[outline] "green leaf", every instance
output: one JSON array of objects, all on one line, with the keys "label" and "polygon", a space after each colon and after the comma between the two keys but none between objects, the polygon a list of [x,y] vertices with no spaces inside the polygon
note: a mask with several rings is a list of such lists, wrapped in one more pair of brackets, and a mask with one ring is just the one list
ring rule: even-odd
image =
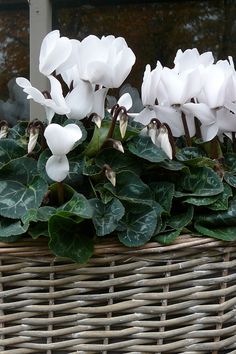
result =
[{"label": "green leaf", "polygon": [[46,163],[50,156],[52,156],[52,155],[51,151],[47,148],[41,153],[38,159],[37,167],[38,171],[38,172],[43,179],[49,184],[54,183],[54,181],[50,179],[48,175],[47,176],[46,167]]},{"label": "green leaf", "polygon": [[14,220],[6,218],[0,218],[0,241],[3,242],[13,242],[17,240],[20,236],[20,235],[25,234],[28,228],[28,224],[22,224],[20,220]]},{"label": "green leaf", "polygon": [[128,144],[128,148],[130,152],[139,157],[148,160],[148,161],[157,163],[165,160],[169,158],[167,156],[165,153],[162,149],[158,147],[154,144],[153,143],[150,137],[146,136],[139,135],[131,139]]},{"label": "green leaf", "polygon": [[49,237],[48,226],[48,222],[39,222],[31,224],[27,232],[33,239],[37,239],[39,237],[44,236]]},{"label": "green leaf", "polygon": [[56,256],[64,257],[69,258],[78,263],[86,263],[93,253],[93,241],[91,237],[85,232],[80,232],[78,228],[78,224],[70,218],[59,215],[53,215],[49,221],[49,234],[50,236],[49,247]]},{"label": "green leaf", "polygon": [[95,191],[98,192],[103,203],[106,204],[111,201],[114,197],[112,193],[108,190],[105,187],[104,189],[104,184],[102,183],[100,183],[95,186]]},{"label": "green leaf", "polygon": [[114,187],[109,183],[105,184],[104,187],[109,190],[112,194],[122,200],[135,203],[139,203],[152,204],[152,196],[150,188],[134,173],[130,171],[123,171],[116,174],[116,187]]},{"label": "green leaf", "polygon": [[106,204],[105,204],[98,199],[94,199],[90,200],[90,203],[93,209],[93,223],[95,227],[97,236],[103,236],[111,233],[115,230],[118,225],[119,220],[124,216],[125,210],[122,204],[118,199],[115,198]]},{"label": "green leaf", "polygon": [[96,126],[94,127],[94,131],[93,136],[90,142],[84,152],[86,156],[91,157],[96,155],[97,153],[101,148],[106,139],[111,123],[111,121],[104,121],[106,122],[102,122],[102,124],[101,128],[99,128]]},{"label": "green leaf", "polygon": [[92,218],[93,214],[93,210],[89,202],[83,194],[78,194],[80,193],[75,192],[70,200],[59,208],[57,209],[60,211],[66,211],[72,213],[77,216],[82,217],[80,218],[87,219]]},{"label": "green leaf", "polygon": [[103,150],[96,156],[96,157],[95,161],[96,165],[100,167],[101,170],[105,164],[108,164],[112,169],[112,170],[116,172],[124,170],[131,170],[136,173],[139,174],[142,168],[141,164],[137,163],[137,162],[133,157],[132,155],[127,152],[123,153],[113,148],[107,148]]},{"label": "green leaf", "polygon": [[230,172],[225,172],[224,175],[224,180],[231,186],[235,188],[236,188],[236,176],[234,175]]},{"label": "green leaf", "polygon": [[185,210],[180,213],[175,214],[170,216],[167,221],[167,225],[168,225],[174,229],[178,230],[179,229],[181,230],[191,222],[193,217],[194,211],[194,210],[193,206],[189,205]]},{"label": "green leaf", "polygon": [[0,215],[14,219],[21,218],[26,213],[28,209],[34,208],[38,208],[42,203],[44,196],[48,189],[48,185],[41,177],[37,176],[37,164],[35,160],[26,157],[22,157],[11,161],[2,167],[0,171]]},{"label": "green leaf", "polygon": [[178,161],[183,162],[188,165],[197,167],[206,166],[213,167],[216,163],[211,159],[207,157],[205,152],[201,149],[197,147],[185,147],[180,150],[176,153],[176,157]]},{"label": "green leaf", "polygon": [[26,150],[15,141],[10,139],[0,139],[0,167],[12,160],[20,157],[26,154]]},{"label": "green leaf", "polygon": [[181,149],[176,153],[176,156],[177,160],[182,161],[182,162],[189,161],[193,160],[197,158],[201,158],[206,156],[206,153],[201,149],[197,147],[185,147]]},{"label": "green leaf", "polygon": [[204,206],[212,204],[218,199],[218,195],[214,195],[216,196],[205,197],[199,196],[201,197],[188,197],[182,202],[190,204],[197,206]]},{"label": "green leaf", "polygon": [[169,245],[180,235],[181,231],[181,229],[177,229],[177,230],[165,232],[165,233],[158,235],[153,238],[153,242],[154,241],[158,242],[164,245]]},{"label": "green leaf", "polygon": [[235,241],[236,239],[236,226],[228,226],[212,227],[210,228],[206,226],[203,226],[200,222],[196,222],[194,225],[197,231],[201,234],[205,236],[207,236],[225,241]]},{"label": "green leaf", "polygon": [[233,196],[233,193],[231,188],[228,184],[224,183],[224,191],[218,195],[218,197],[215,202],[207,207],[213,210],[227,210],[228,208],[228,206],[229,198]]},{"label": "green leaf", "polygon": [[234,152],[230,153],[226,153],[224,156],[224,160],[223,162],[226,169],[231,172],[234,173],[236,172],[236,153],[232,153]]},{"label": "green leaf", "polygon": [[131,210],[127,210],[123,219],[120,221],[121,225],[120,231],[118,231],[118,236],[120,241],[125,245],[130,247],[134,247],[143,245],[149,241],[155,232],[157,221],[156,211],[151,208],[146,208],[140,212],[133,213]]},{"label": "green leaf", "polygon": [[28,143],[28,140],[26,132],[28,125],[28,121],[21,121],[15,125],[9,130],[8,135],[8,139],[12,139],[16,141],[17,141],[17,143],[24,147],[26,147]]},{"label": "green leaf", "polygon": [[191,169],[191,174],[186,175],[179,181],[179,185],[182,189],[182,191],[176,191],[175,195],[176,197],[191,196],[198,196],[207,197],[219,194],[223,191],[223,184],[219,176],[211,169],[207,167],[196,167]]},{"label": "green leaf", "polygon": [[173,196],[174,196],[174,191],[175,187],[173,183],[162,181],[159,182],[151,184],[150,187],[154,193],[155,199],[163,208],[165,211],[169,213],[171,209]]},{"label": "green leaf", "polygon": [[236,240],[236,196],[229,203],[228,210],[224,211],[217,211],[203,215],[199,215],[196,217],[196,221],[194,225],[197,231],[204,235],[217,238],[228,241]]},{"label": "green leaf", "polygon": [[28,209],[21,219],[24,224],[26,223],[42,221],[48,221],[51,216],[56,213],[56,208],[48,206],[44,206],[37,209]]},{"label": "green leaf", "polygon": [[93,158],[92,159],[88,159],[87,157],[84,158],[83,169],[83,175],[88,176],[93,176],[100,175],[102,172],[101,168],[95,164],[95,162]]},{"label": "green leaf", "polygon": [[68,175],[64,181],[62,182],[73,186],[82,185],[83,183],[83,169],[84,161],[78,158],[78,156],[72,156],[71,158],[70,154],[67,155],[69,162],[69,171]]},{"label": "green leaf", "polygon": [[167,160],[160,163],[159,166],[167,170],[174,171],[181,171],[185,173],[189,173],[189,167],[185,166],[183,163],[173,160]]}]

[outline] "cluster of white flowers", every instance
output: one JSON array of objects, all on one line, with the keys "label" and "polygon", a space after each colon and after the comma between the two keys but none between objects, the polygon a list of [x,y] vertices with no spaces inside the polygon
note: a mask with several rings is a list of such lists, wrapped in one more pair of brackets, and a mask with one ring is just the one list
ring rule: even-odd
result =
[{"label": "cluster of white flowers", "polygon": [[[82,136],[80,128],[74,124],[69,124],[64,128],[54,124],[50,124],[55,113],[79,120],[94,113],[103,120],[105,112],[105,99],[109,88],[119,88],[129,74],[136,59],[134,54],[122,37],[115,38],[111,35],[101,38],[91,35],[80,41],[60,36],[59,30],[55,30],[49,33],[44,39],[42,43],[39,60],[39,71],[50,80],[51,90],[47,93],[43,93],[31,85],[30,81],[22,77],[15,79],[17,83],[29,97],[45,107],[47,120],[49,124],[45,131],[45,137],[53,155],[48,161],[46,168],[48,174],[53,180],[62,181],[69,172],[69,165],[66,154],[73,149],[74,145]],[[153,142],[164,150],[168,156],[172,159],[172,148],[169,136],[171,130],[173,136],[177,137],[188,134],[191,139],[196,133],[197,121],[203,141],[210,141],[216,136],[229,135],[236,130],[236,71],[231,57],[227,60],[220,60],[214,63],[214,58],[211,52],[200,54],[196,48],[184,51],[178,50],[174,61],[174,65],[172,69],[165,67],[158,61],[155,69],[151,70],[150,64],[146,66],[141,89],[141,96],[144,109],[133,116],[135,121],[139,122],[146,126],[142,132],[150,134]],[[118,102],[128,110],[132,105],[132,100],[129,94],[124,94]],[[62,84],[64,80],[63,87],[67,88],[64,96]],[[94,121],[99,126],[100,122]],[[153,121],[159,123],[153,125]]]},{"label": "cluster of white flowers", "polygon": [[234,67],[233,61],[231,57],[227,60],[220,60],[214,63],[214,58],[212,52],[206,52],[200,55],[197,49],[178,50],[174,62],[174,69],[163,67],[158,60],[155,70],[151,70],[150,65],[146,65],[141,91],[142,97],[142,101],[145,107],[143,111],[134,119],[144,124],[148,124],[151,118],[158,118],[160,122],[168,124],[171,128],[173,136],[178,137],[185,134],[182,118],[182,114],[185,115],[190,137],[194,136],[196,132],[195,119],[194,117],[198,118],[201,124],[201,133],[203,141],[208,141],[212,139],[217,135],[227,134],[236,131],[236,118],[234,113],[236,113],[236,73]]},{"label": "cluster of white flowers", "polygon": [[[49,33],[42,42],[39,59],[39,69],[42,74],[49,78],[51,88],[50,93],[44,95],[25,78],[16,78],[17,84],[23,88],[24,92],[28,94],[28,98],[32,99],[45,107],[48,122],[50,122],[55,113],[65,115],[69,118],[82,119],[92,113],[97,113],[100,117],[104,117],[104,103],[107,92],[109,88],[116,88],[120,86],[129,74],[136,59],[134,54],[131,49],[127,46],[126,41],[121,37],[116,38],[111,35],[101,38],[91,35],[81,41],[64,37],[60,37],[60,32],[56,30]],[[68,88],[68,92],[64,98],[61,82],[57,79],[59,74]]]},{"label": "cluster of white flowers", "polygon": [[[116,38],[112,35],[104,36],[100,39],[92,34],[81,41],[64,37],[60,37],[60,32],[56,30],[49,33],[44,39],[41,46],[39,61],[39,71],[49,79],[51,87],[50,93],[43,93],[31,85],[30,81],[22,77],[16,79],[17,84],[22,87],[24,92],[28,95],[27,99],[32,99],[45,107],[46,115],[48,123],[50,123],[55,113],[66,116],[73,119],[82,119],[95,112],[101,119],[104,117],[105,99],[109,88],[118,88],[124,81],[129,74],[136,59],[134,54],[131,49],[127,46],[126,41],[121,37]],[[69,164],[66,154],[73,149],[74,145],[82,136],[81,128],[74,124],[69,124],[64,127],[62,127],[57,124],[48,124],[44,134],[48,145],[53,155],[48,160],[46,166],[46,170],[50,178],[59,182],[65,179],[69,171]],[[132,105],[132,101],[129,94],[124,94],[118,103],[126,106],[128,110]],[[64,98],[63,94],[62,79],[67,87],[67,92]]]}]

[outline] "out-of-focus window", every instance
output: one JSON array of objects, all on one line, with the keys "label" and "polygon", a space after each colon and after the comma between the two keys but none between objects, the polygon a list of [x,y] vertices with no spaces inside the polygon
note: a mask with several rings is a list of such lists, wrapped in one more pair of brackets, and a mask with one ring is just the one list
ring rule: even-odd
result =
[{"label": "out-of-focus window", "polygon": [[7,99],[9,95],[7,83],[14,77],[20,76],[22,75],[28,77],[29,75],[29,11],[28,2],[25,0],[6,0],[0,0],[0,99]]},{"label": "out-of-focus window", "polygon": [[158,58],[163,65],[172,66],[174,57],[178,48],[184,49],[196,47],[202,52],[209,50],[213,51],[216,59],[225,58],[230,55],[236,58],[236,0],[194,0],[187,0],[131,1],[98,1],[68,1],[53,0],[53,18],[54,28],[60,29],[62,35],[81,40],[87,35],[92,34],[99,36],[111,34],[118,36],[123,36],[136,55],[137,61],[128,81],[136,87],[140,86],[144,70],[147,63],[154,67]]}]

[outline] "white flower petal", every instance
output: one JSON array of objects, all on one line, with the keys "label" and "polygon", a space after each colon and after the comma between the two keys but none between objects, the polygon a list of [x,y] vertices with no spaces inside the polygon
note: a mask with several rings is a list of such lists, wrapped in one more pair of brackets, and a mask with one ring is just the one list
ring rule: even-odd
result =
[{"label": "white flower petal", "polygon": [[80,128],[77,125],[73,124],[69,124],[64,127],[61,126],[57,124],[52,123],[47,126],[44,133],[47,143],[53,155],[65,155],[72,150],[76,142],[82,137],[82,133]]},{"label": "white flower petal", "polygon": [[201,128],[201,133],[203,141],[205,141],[206,142],[211,140],[217,135],[218,131],[218,127],[217,123],[214,123],[210,125],[202,125]]},{"label": "white flower petal", "polygon": [[39,61],[39,71],[46,76],[50,75],[55,70],[67,60],[70,55],[72,49],[72,45],[70,41],[67,37],[63,37],[59,38],[60,34],[58,30],[49,33],[44,39],[42,43],[40,52]]},{"label": "white flower petal", "polygon": [[182,135],[184,135],[184,130],[181,115],[181,111],[172,107],[161,106],[159,105],[157,106],[152,106],[155,111],[156,117],[163,123],[167,123],[170,127],[171,130],[174,137],[178,137]]},{"label": "white flower petal", "polygon": [[67,115],[68,118],[79,119],[79,120],[84,118],[85,117],[90,113],[93,106],[93,101],[94,95],[92,86],[89,82],[85,82],[81,80],[80,80],[79,84],[70,92],[67,95],[65,99],[67,105],[70,109],[70,111]]},{"label": "white flower petal", "polygon": [[134,121],[138,122],[144,125],[150,124],[149,123],[152,118],[156,118],[156,114],[153,110],[148,108],[144,108],[136,117],[135,115]]},{"label": "white flower petal", "polygon": [[123,94],[119,99],[118,102],[117,102],[119,106],[121,106],[125,107],[127,111],[132,107],[132,103],[133,104],[131,95],[128,93]]},{"label": "white flower petal", "polygon": [[29,80],[23,77],[18,77],[17,79],[16,77],[16,82],[19,86],[23,88],[30,87],[32,86]]},{"label": "white flower petal", "polygon": [[194,103],[190,102],[183,105],[182,108],[183,112],[187,114],[190,113],[191,113],[196,117],[204,124],[206,125],[214,123],[216,119],[215,115],[212,109],[211,109],[204,103]]},{"label": "white flower petal", "polygon": [[67,176],[69,172],[69,162],[66,156],[65,155],[57,156],[52,155],[47,161],[46,166],[46,171],[49,177],[54,181],[60,182],[64,180]]},{"label": "white flower petal", "polygon": [[91,35],[82,40],[79,49],[79,59],[78,66],[81,79],[88,81],[93,84],[97,84],[109,88],[115,88],[119,87],[129,74],[135,61],[135,56],[131,49],[127,45],[124,39],[120,37],[116,38],[113,36],[102,37],[102,40],[93,35]]},{"label": "white flower petal", "polygon": [[219,131],[222,132],[236,132],[236,115],[228,110],[224,108],[221,109],[216,111],[217,121],[219,127]]},{"label": "white flower petal", "polygon": [[93,106],[90,113],[95,113],[102,119],[104,118],[105,112],[105,101],[106,95],[108,91],[108,89],[107,88],[103,88],[94,92]]}]

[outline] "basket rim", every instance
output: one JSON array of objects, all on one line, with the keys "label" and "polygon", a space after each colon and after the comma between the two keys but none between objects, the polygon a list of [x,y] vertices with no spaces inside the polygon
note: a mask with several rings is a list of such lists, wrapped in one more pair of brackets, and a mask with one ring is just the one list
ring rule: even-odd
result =
[{"label": "basket rim", "polygon": [[[99,242],[95,243],[94,250],[94,256],[110,255],[125,254],[129,255],[153,253],[161,253],[189,248],[208,248],[221,247],[230,248],[236,245],[236,241],[224,241],[208,237],[189,234],[185,234],[179,236],[174,242],[169,245],[164,245],[157,242],[149,242],[143,246],[135,247],[128,247],[122,244],[114,237],[99,239]],[[37,238],[39,239],[23,238],[21,240],[14,242],[0,242],[0,256],[7,255],[18,256],[22,257],[31,255],[40,256],[50,256],[54,258],[56,257],[48,247],[48,238],[44,237]]]}]

